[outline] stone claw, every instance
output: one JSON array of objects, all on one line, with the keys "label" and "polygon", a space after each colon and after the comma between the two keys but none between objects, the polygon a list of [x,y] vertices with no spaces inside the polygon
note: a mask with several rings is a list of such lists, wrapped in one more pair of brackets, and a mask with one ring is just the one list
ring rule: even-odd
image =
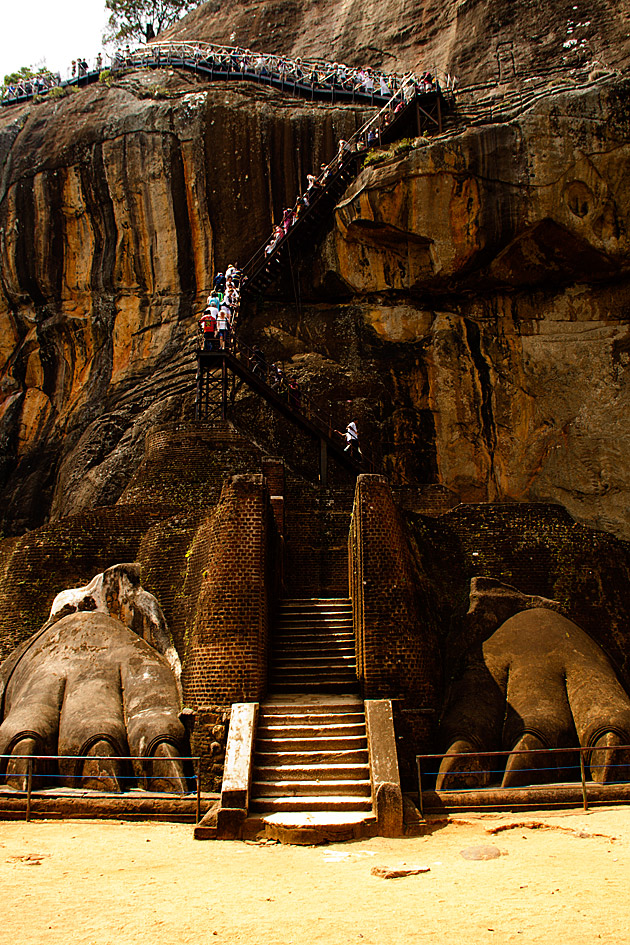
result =
[{"label": "stone claw", "polygon": [[147,760],[145,765],[147,789],[152,791],[183,794],[188,793],[188,785],[184,770],[184,765],[179,752],[176,747],[167,742],[161,742],[156,748],[151,758]]},{"label": "stone claw", "polygon": [[540,754],[539,750],[543,750],[547,747],[540,738],[532,733],[524,733],[517,742],[508,758],[502,783],[502,788],[510,788],[542,783],[549,780],[548,766],[554,757],[550,754]]},{"label": "stone claw", "polygon": [[105,739],[101,739],[93,744],[86,753],[86,757],[82,765],[80,779],[81,787],[86,789],[112,793],[120,793],[123,789],[123,784],[125,773],[125,766],[123,760],[119,757],[117,752],[109,741]]},{"label": "stone claw", "polygon": [[599,783],[611,783],[630,780],[630,749],[623,750],[620,746],[625,745],[627,741],[615,732],[610,731],[601,735],[596,741],[591,754],[589,766],[592,781]]},{"label": "stone claw", "polygon": [[[34,756],[39,754],[37,741],[34,737],[25,736],[18,741],[12,749],[11,756],[8,760],[6,770],[6,781],[7,785],[16,790],[25,792],[28,788],[29,757],[24,756]],[[36,762],[32,761],[34,775],[35,774]],[[34,786],[34,776],[32,786]]]},{"label": "stone claw", "polygon": [[443,758],[436,783],[436,791],[475,789],[486,786],[489,782],[489,775],[485,768],[485,757],[480,755],[474,745],[469,741],[462,739],[453,743]]}]

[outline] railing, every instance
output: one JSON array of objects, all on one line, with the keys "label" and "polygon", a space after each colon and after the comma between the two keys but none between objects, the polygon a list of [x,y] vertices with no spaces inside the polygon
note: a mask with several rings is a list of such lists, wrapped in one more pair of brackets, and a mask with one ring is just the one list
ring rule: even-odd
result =
[{"label": "railing", "polygon": [[316,187],[303,214],[288,228],[283,237],[276,242],[271,251],[267,252],[270,242],[265,242],[246,263],[242,271],[244,280],[250,279],[270,262],[275,254],[280,252],[288,243],[290,238],[297,228],[316,208],[335,183],[341,173],[346,169],[362,154],[367,152],[367,146],[363,143],[371,131],[375,131],[379,145],[382,132],[389,123],[396,104],[402,102],[409,105],[415,98],[417,93],[416,76],[407,76],[396,91],[380,109],[377,113],[362,124],[346,142],[344,149],[331,160],[316,178]]},{"label": "railing", "polygon": [[[144,767],[144,773],[140,776],[136,773],[116,773],[116,781],[127,782],[129,790],[143,780],[148,784],[152,779],[164,782],[181,780],[161,774],[151,774],[146,769],[153,765],[158,765],[174,761],[182,762],[194,769],[194,775],[185,776],[186,781],[195,780],[195,790],[188,791],[159,792],[161,796],[186,800],[196,796],[196,822],[200,821],[201,797],[201,756],[178,756],[172,759],[167,757],[127,756],[109,755],[105,756],[87,755],[12,755],[0,755],[0,769],[5,772],[0,778],[6,781],[26,779],[25,789],[9,789],[0,793],[0,805],[3,798],[26,796],[25,820],[29,821],[31,816],[33,795],[49,798],[69,796],[66,788],[57,792],[49,789],[33,789],[34,778],[39,782],[48,781],[51,787],[68,782],[80,782],[84,780],[94,782],[112,780],[108,775],[80,774],[63,774],[58,771],[46,771],[51,767],[58,767],[60,761],[75,766],[81,762],[106,761],[120,763],[131,771],[134,761]],[[94,796],[98,798],[124,798],[126,793],[94,789]],[[6,773],[7,762],[17,760],[24,762],[25,772]]]},{"label": "railing", "polygon": [[[280,362],[285,384],[274,384],[272,372],[273,364],[266,363],[262,364],[256,351],[238,338],[232,337],[224,352],[230,355],[260,383],[266,386],[271,393],[285,401],[295,414],[303,418],[322,435],[334,440],[336,435],[343,434],[337,427],[330,411],[300,390],[296,397],[287,384],[292,378],[284,373],[284,362]],[[365,472],[379,472],[382,468],[382,457],[375,449],[364,450],[359,436],[359,458],[355,462],[358,467],[364,467]],[[210,354],[200,346],[198,350],[199,354]],[[221,351],[216,347],[212,353],[221,355]],[[338,449],[343,450],[341,435]],[[345,429],[347,421],[339,425]]]},{"label": "railing", "polygon": [[[461,753],[437,753],[416,755],[419,805],[421,813],[438,800],[440,807],[474,806],[495,808],[529,806],[538,798],[545,807],[555,802],[561,806],[579,788],[583,809],[587,810],[594,790],[603,795],[608,802],[615,800],[613,788],[627,789],[619,799],[630,800],[630,755],[624,760],[609,763],[606,756],[619,753],[630,753],[629,745],[527,749],[514,749],[510,751],[477,751]],[[505,762],[514,755],[540,756],[543,765],[532,767],[518,768],[519,785],[503,787],[501,782],[505,773]],[[436,789],[440,765],[445,758],[458,760],[459,766],[446,774],[459,782],[458,786]],[[619,776],[617,780],[606,779],[605,783],[588,779],[586,769],[590,767],[606,767],[608,771],[616,771]],[[564,780],[540,781],[545,772],[549,776],[561,774]],[[467,778],[487,783],[462,786],[462,782]],[[549,759],[558,757],[558,764],[550,764]],[[473,767],[473,760],[484,763]]]},{"label": "railing", "polygon": [[[199,63],[204,62],[214,64],[223,71],[234,72],[245,72],[259,76],[263,74],[290,81],[305,80],[312,84],[342,87],[349,91],[355,88],[362,88],[371,95],[370,81],[360,78],[367,72],[339,63],[333,63],[323,59],[303,59],[298,56],[294,59],[284,56],[217,44],[200,42],[163,43],[153,42],[133,50],[118,51],[113,58],[114,68],[117,62],[124,66],[147,65],[157,61],[169,65],[175,60],[185,59]],[[380,96],[380,79],[384,79],[390,89],[396,88],[404,77],[397,74],[370,69],[375,94]]]},{"label": "railing", "polygon": [[39,94],[44,95],[54,86],[81,85],[96,80],[104,67],[114,71],[168,65],[203,71],[219,78],[239,77],[264,84],[280,84],[281,91],[313,97],[316,90],[329,92],[334,103],[335,93],[347,99],[348,94],[354,101],[373,104],[389,99],[412,74],[401,75],[372,69],[364,70],[319,59],[305,60],[209,43],[163,43],[155,42],[132,49],[128,47],[108,56],[110,63],[104,65],[102,53],[90,63],[84,60],[78,61],[63,79],[60,73],[53,74],[44,71],[13,86],[1,86],[2,103],[6,105],[28,100]]}]

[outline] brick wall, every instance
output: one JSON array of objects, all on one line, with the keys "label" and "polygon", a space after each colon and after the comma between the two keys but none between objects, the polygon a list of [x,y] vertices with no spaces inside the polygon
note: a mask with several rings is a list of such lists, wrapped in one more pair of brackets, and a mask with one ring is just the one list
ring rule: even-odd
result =
[{"label": "brick wall", "polygon": [[423,586],[408,540],[404,523],[394,503],[391,490],[385,476],[361,475],[357,481],[349,544],[349,577],[353,609],[358,672],[365,698],[391,698],[400,700],[405,714],[407,736],[413,740],[417,748],[427,744],[440,693],[440,663],[436,633],[423,598]]},{"label": "brick wall", "polygon": [[61,590],[86,584],[98,573],[116,563],[136,560],[143,535],[161,520],[165,513],[163,506],[132,507],[119,506],[83,512],[33,530],[22,536],[0,543],[0,662],[24,640],[41,627],[47,618],[53,599]]},{"label": "brick wall", "polygon": [[447,674],[456,673],[464,651],[483,641],[470,637],[461,620],[468,608],[469,583],[472,576],[491,577],[516,587],[524,593],[549,597],[560,602],[563,613],[590,634],[609,656],[626,687],[630,690],[630,649],[628,645],[630,621],[630,597],[628,575],[630,571],[630,544],[604,532],[599,532],[575,522],[561,506],[543,503],[499,503],[491,504],[461,505],[436,517],[409,514],[409,524],[421,571],[434,587],[441,631],[444,641],[444,663]]},{"label": "brick wall", "polygon": [[211,425],[205,422],[168,423],[151,430],[146,437],[144,459],[119,500],[119,504],[131,505],[158,502],[186,510],[210,508],[218,502],[224,480],[232,474],[260,470],[262,452],[253,443],[234,430],[229,422],[218,422]]},{"label": "brick wall", "polygon": [[265,696],[267,681],[268,634],[269,614],[273,593],[270,582],[275,563],[276,535],[268,492],[262,475],[236,475],[224,485],[219,504],[201,527],[191,551],[191,573],[201,575],[193,626],[184,664],[183,681],[185,703],[194,709],[206,705],[259,700]]},{"label": "brick wall", "polygon": [[325,491],[320,490],[294,477],[288,477],[285,504],[285,568],[284,581],[286,597],[348,597],[348,539],[354,491],[354,487],[337,486]]}]

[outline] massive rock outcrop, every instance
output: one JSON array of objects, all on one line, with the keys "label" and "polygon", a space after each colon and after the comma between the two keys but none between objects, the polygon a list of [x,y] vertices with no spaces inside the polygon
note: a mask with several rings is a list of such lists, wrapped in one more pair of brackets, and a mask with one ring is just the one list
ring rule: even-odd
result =
[{"label": "massive rock outcrop", "polygon": [[364,323],[375,341],[416,350],[418,380],[403,382],[417,412],[429,408],[435,425],[435,460],[438,478],[469,501],[501,499],[550,499],[565,505],[575,517],[626,536],[630,534],[629,479],[622,457],[629,447],[627,366],[630,253],[630,147],[627,124],[629,85],[604,83],[587,91],[550,96],[515,122],[481,127],[434,142],[424,141],[404,157],[393,157],[364,171],[337,209],[336,226],[325,244],[318,275],[324,286],[335,276],[360,305]]},{"label": "massive rock outcrop", "polygon": [[144,432],[157,422],[179,418],[191,407],[194,390],[195,313],[200,311],[215,268],[246,260],[305,183],[307,173],[334,154],[338,137],[348,136],[363,119],[362,110],[300,106],[273,93],[233,92],[221,86],[198,87],[191,79],[157,72],[83,90],[64,99],[4,112],[0,135],[3,162],[0,207],[2,283],[0,289],[0,327],[2,370],[2,470],[5,519],[13,532],[84,507],[115,503],[142,455]]},{"label": "massive rock outcrop", "polygon": [[[468,126],[451,110],[443,136],[409,142],[366,167],[342,201],[318,252],[296,264],[295,277],[263,304],[245,313],[239,330],[274,359],[288,361],[304,387],[339,414],[352,410],[398,480],[439,481],[467,500],[553,500],[583,522],[629,537],[627,448],[628,84],[612,74],[568,91],[548,90],[510,122]],[[4,111],[0,118],[0,196],[1,492],[5,532],[12,534],[84,509],[115,504],[141,460],[144,434],[152,425],[190,416],[194,391],[195,320],[213,268],[246,259],[305,183],[305,178],[366,115],[361,109],[300,103],[263,89],[204,84],[186,72],[136,72],[59,99]],[[445,69],[469,62],[470,78],[491,77],[490,62],[504,48],[479,37],[490,10],[481,2],[399,10],[396,3],[343,7],[317,26],[326,5],[293,6],[234,4],[224,16],[224,32],[241,16],[255,32],[257,15],[275,18],[287,51],[311,53],[327,34],[329,55],[351,50],[331,35],[331,23],[368,46],[377,27],[401,65],[413,44],[422,45],[418,16],[423,15],[427,49],[441,49]],[[599,57],[611,64],[622,62],[626,50],[614,10],[603,3],[591,8],[591,20],[556,8],[548,30],[546,68],[562,71],[578,50],[582,67]],[[243,393],[234,414],[258,441],[295,458],[300,448]],[[493,7],[503,37],[519,55],[532,52],[530,72],[543,72],[532,34],[519,46],[534,8],[516,3],[512,12]],[[255,35],[222,35],[212,3],[179,24],[174,33],[254,45]],[[393,34],[394,22],[410,26],[409,40]]]},{"label": "massive rock outcrop", "polygon": [[541,71],[558,72],[578,64],[624,67],[630,50],[627,8],[610,0],[585,3],[565,0],[549,5],[523,0],[423,0],[419,3],[408,0],[306,0],[240,0],[226,4],[220,0],[209,0],[158,39],[203,40],[289,55],[337,60],[355,65],[369,64],[393,71],[432,69],[457,75],[461,83],[486,82],[495,76],[532,75]]}]

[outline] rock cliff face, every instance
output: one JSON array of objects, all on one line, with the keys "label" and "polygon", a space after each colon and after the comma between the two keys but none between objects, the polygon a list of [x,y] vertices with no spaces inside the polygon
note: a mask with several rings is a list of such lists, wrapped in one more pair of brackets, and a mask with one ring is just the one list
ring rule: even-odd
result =
[{"label": "rock cliff face", "polygon": [[204,40],[279,53],[341,61],[354,65],[369,64],[393,71],[429,69],[457,75],[461,84],[485,82],[496,76],[531,75],[541,71],[558,71],[580,63],[623,68],[630,48],[627,5],[603,0],[588,3],[560,0],[552,5],[528,0],[424,0],[415,3],[410,0],[299,0],[237,0],[227,5],[219,0],[209,0],[163,36],[179,40]]},{"label": "rock cliff face", "polygon": [[13,532],[80,508],[116,502],[141,455],[144,432],[157,422],[176,419],[190,409],[194,392],[195,313],[200,311],[216,267],[246,260],[305,183],[306,173],[335,154],[337,138],[351,134],[364,117],[361,110],[308,107],[250,90],[243,94],[220,87],[201,88],[184,78],[157,72],[83,90],[68,98],[3,114],[0,137],[3,166],[0,200],[1,263],[0,328],[2,371],[2,471],[6,519]]},{"label": "rock cliff face", "polygon": [[330,285],[332,273],[360,303],[362,319],[374,342],[417,351],[420,378],[403,382],[415,410],[429,409],[435,426],[435,460],[438,478],[468,501],[501,499],[558,501],[578,518],[624,535],[630,534],[627,469],[622,459],[629,444],[627,367],[630,248],[630,148],[627,131],[628,86],[604,84],[585,93],[553,96],[515,123],[484,127],[413,149],[408,155],[365,170],[337,209],[336,226],[323,248],[318,275],[322,284]]},{"label": "rock cliff face", "polygon": [[[352,409],[398,481],[440,482],[468,501],[553,500],[588,525],[630,537],[627,384],[629,86],[624,79],[610,76],[575,90],[549,94],[511,122],[467,128],[451,114],[449,131],[435,140],[421,138],[367,166],[342,200],[317,252],[296,264],[297,283],[279,287],[274,298],[244,314],[241,330],[249,340],[262,342],[269,358],[285,360],[308,391],[343,416]],[[236,90],[163,71],[133,75],[0,115],[0,196],[1,492],[5,533],[14,535],[50,519],[117,502],[141,460],[144,434],[153,425],[192,415],[196,319],[214,269],[245,260],[267,235],[272,222],[305,184],[305,178],[366,116],[360,109],[306,105],[258,88]],[[289,432],[241,393],[234,414],[259,442],[300,460]],[[470,3],[441,11],[453,20],[489,13],[486,5]],[[214,17],[210,3],[177,28],[192,30]],[[611,13],[609,42],[620,57],[623,50]],[[349,6],[338,13],[368,36]],[[594,8],[592,24],[604,23],[604,5]],[[229,16],[245,15],[250,7],[235,4]],[[396,3],[378,9],[396,18]],[[315,3],[302,12],[315,16]]]}]

